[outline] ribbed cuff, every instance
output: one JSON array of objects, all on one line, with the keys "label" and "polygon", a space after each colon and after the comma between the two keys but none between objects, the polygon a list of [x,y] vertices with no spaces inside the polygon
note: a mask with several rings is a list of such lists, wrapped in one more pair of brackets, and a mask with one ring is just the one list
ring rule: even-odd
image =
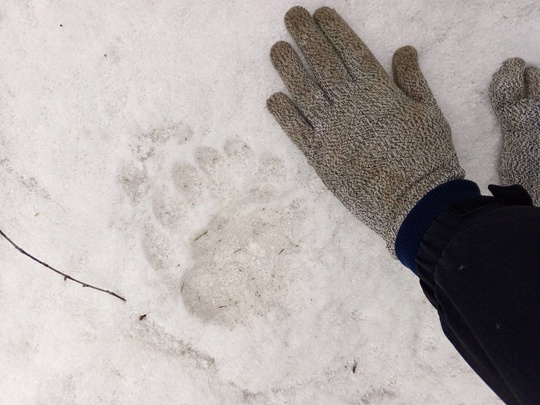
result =
[{"label": "ribbed cuff", "polygon": [[447,206],[469,199],[480,196],[480,190],[477,184],[468,180],[453,180],[438,186],[426,194],[414,207],[405,218],[398,232],[395,246],[396,250],[396,255],[402,264],[417,274],[415,259],[418,253],[421,241],[425,233],[434,220],[444,211]]}]

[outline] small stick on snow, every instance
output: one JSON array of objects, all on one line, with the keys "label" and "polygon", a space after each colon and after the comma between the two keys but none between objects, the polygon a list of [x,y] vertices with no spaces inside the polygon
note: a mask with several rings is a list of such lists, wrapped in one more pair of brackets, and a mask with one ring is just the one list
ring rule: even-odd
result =
[{"label": "small stick on snow", "polygon": [[205,232],[195,238],[194,241],[196,241],[200,239],[202,237],[208,233],[208,230],[205,231]]},{"label": "small stick on snow", "polygon": [[17,245],[0,229],[0,235],[6,239],[11,245],[21,253],[26,256],[39,263],[45,267],[63,276],[64,277],[64,281],[68,279],[75,282],[79,284],[83,287],[94,289],[111,295],[123,301],[126,301],[126,299],[119,295],[111,291],[99,288],[89,284],[85,283],[66,274],[56,269],[44,262],[40,260],[28,253]]}]

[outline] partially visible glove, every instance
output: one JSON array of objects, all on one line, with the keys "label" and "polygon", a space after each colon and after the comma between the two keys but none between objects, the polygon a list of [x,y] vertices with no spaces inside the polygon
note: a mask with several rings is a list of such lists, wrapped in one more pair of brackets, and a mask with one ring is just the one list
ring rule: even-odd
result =
[{"label": "partially visible glove", "polygon": [[304,55],[314,75],[312,79],[291,45],[282,41],[272,46],[271,59],[293,99],[282,93],[273,94],[267,101],[267,107],[287,134],[303,152],[325,184],[354,215],[385,239],[388,249],[394,258],[396,235],[406,215],[425,194],[439,185],[452,180],[464,178],[466,172],[460,167],[451,138],[451,130],[420,70],[415,49],[409,46],[397,50],[393,59],[394,81],[390,78],[367,47],[335,11],[326,7],[318,9],[312,17],[303,7],[293,7],[285,16],[286,26]]},{"label": "partially visible glove", "polygon": [[503,185],[521,184],[531,195],[534,205],[540,206],[540,69],[535,67],[525,67],[525,62],[517,57],[505,61],[499,71],[494,74],[490,87],[490,97],[494,111],[500,122],[503,135],[502,149],[500,157],[500,179]]}]

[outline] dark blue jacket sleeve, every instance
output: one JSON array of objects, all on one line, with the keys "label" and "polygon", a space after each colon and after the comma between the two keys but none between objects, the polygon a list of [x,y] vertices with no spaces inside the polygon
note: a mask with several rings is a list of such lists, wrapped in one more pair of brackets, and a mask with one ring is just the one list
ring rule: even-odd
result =
[{"label": "dark blue jacket sleeve", "polygon": [[[418,244],[408,244],[398,239],[396,246],[401,243],[398,255],[404,264],[412,266],[412,270],[419,276],[421,286],[426,296],[437,310],[444,333],[462,356],[483,380],[508,404],[540,404],[540,208],[533,207],[530,197],[521,186],[500,187],[490,186],[493,197],[479,195],[446,205],[435,219],[431,221]],[[405,228],[400,229],[400,234],[409,232],[408,239],[414,240],[414,220]],[[430,207],[417,205],[415,216],[430,215]],[[411,255],[416,259],[411,263],[407,257]]]}]

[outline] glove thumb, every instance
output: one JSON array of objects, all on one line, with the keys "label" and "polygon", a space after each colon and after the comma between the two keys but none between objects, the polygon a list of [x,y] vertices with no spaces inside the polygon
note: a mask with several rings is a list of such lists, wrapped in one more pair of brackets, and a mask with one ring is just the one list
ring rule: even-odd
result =
[{"label": "glove thumb", "polygon": [[398,49],[394,54],[392,64],[394,79],[399,88],[410,98],[421,103],[436,105],[436,101],[420,69],[418,61],[418,55],[416,49],[411,46],[405,46]]},{"label": "glove thumb", "polygon": [[490,97],[494,110],[498,111],[499,107],[503,106],[506,104],[519,101],[525,97],[525,84],[524,80],[525,62],[519,58],[512,58],[504,61],[499,71],[494,74],[490,87]]}]

